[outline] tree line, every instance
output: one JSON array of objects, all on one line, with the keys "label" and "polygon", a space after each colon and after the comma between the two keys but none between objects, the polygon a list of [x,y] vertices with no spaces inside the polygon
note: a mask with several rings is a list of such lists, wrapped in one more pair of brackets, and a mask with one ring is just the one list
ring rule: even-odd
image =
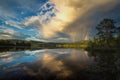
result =
[{"label": "tree line", "polygon": [[116,48],[120,47],[120,26],[116,26],[116,22],[112,19],[103,19],[96,27],[97,33],[93,40],[92,39],[89,43],[89,48],[105,48],[103,49],[108,48]]}]

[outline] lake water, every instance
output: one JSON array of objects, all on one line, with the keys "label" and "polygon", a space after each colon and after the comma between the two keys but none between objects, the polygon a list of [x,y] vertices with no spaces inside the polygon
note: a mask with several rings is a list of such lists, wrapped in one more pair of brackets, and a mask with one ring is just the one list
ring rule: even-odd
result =
[{"label": "lake water", "polygon": [[[81,50],[69,49],[44,49],[42,50],[36,50],[32,51],[26,50],[28,51],[9,52],[1,52],[0,55],[0,80],[93,80],[91,79],[95,80],[96,78],[94,79],[89,76],[89,74],[97,73],[93,71],[95,70],[89,71],[89,68],[98,64],[97,62],[97,58],[99,60],[101,59],[95,56],[89,56],[90,54],[89,52]],[[97,75],[96,74],[92,76],[92,77]],[[108,67],[110,66],[106,66],[104,67]],[[99,79],[97,80],[101,80],[103,79]],[[115,77],[114,80],[116,80]],[[112,80],[111,77],[110,79]],[[110,64],[112,64],[111,62]],[[109,79],[108,77],[107,79]],[[90,73],[91,72],[93,73]]]}]

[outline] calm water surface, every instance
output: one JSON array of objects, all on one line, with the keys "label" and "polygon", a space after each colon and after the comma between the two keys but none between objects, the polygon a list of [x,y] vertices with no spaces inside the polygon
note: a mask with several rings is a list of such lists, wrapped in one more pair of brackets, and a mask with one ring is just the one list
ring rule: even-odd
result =
[{"label": "calm water surface", "polygon": [[[29,51],[9,52],[1,52],[0,55],[0,80],[65,80],[63,79],[68,80],[88,80],[89,78],[89,74],[86,70],[91,66],[96,65],[96,57],[90,56],[89,57],[89,53],[87,51],[83,51],[72,49],[45,49],[41,50]],[[86,73],[88,74],[86,77]]]}]

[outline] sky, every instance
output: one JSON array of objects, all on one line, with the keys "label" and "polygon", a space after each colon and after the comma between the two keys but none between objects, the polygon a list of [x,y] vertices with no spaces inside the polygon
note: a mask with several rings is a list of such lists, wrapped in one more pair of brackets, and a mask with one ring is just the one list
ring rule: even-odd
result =
[{"label": "sky", "polygon": [[91,39],[95,36],[96,32],[95,28],[98,23],[105,18],[109,18],[114,19],[117,23],[118,27],[120,24],[120,0],[0,0],[0,39],[13,39],[32,40],[40,41],[59,42],[71,42],[83,40],[87,40]]}]

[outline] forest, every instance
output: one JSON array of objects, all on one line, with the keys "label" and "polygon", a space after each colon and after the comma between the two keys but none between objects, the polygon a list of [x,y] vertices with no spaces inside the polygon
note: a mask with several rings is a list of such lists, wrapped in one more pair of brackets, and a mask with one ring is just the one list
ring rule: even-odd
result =
[{"label": "forest", "polygon": [[120,46],[120,26],[116,26],[116,22],[112,19],[106,19],[108,18],[104,19],[95,27],[96,29],[96,36],[95,34],[94,39],[90,40],[83,40],[76,42],[68,43],[64,43],[48,42],[32,41],[20,40],[14,39],[0,40],[0,47],[21,47],[36,48],[73,48],[78,49],[93,50],[112,50],[110,49],[114,50],[112,49],[118,50],[118,49]]}]

